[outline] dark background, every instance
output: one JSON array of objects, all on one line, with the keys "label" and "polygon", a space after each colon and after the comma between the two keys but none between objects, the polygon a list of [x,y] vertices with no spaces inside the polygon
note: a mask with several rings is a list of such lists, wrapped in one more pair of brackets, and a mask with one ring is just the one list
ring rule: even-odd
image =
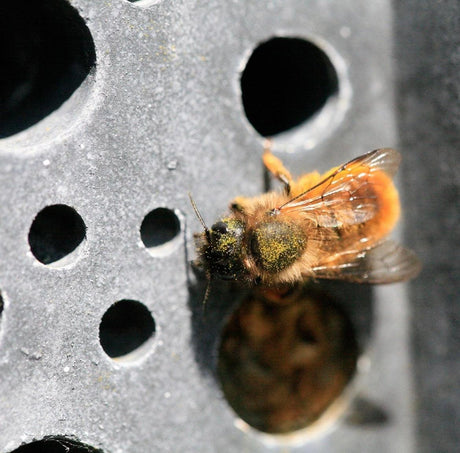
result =
[{"label": "dark background", "polygon": [[460,2],[453,0],[439,2],[414,0],[394,1],[395,27],[394,44],[397,63],[397,93],[401,149],[405,150],[402,176],[405,186],[406,231],[412,232],[405,241],[417,251],[424,263],[423,271],[419,278],[410,284],[411,297],[413,365],[415,374],[418,452],[456,452],[460,441],[459,431],[460,383],[460,305],[459,301],[460,255],[459,215],[460,157]]}]

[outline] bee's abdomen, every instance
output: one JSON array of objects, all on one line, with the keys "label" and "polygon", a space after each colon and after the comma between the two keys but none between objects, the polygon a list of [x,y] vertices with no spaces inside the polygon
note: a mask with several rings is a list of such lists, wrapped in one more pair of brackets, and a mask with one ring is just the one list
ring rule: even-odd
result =
[{"label": "bee's abdomen", "polygon": [[250,234],[249,239],[250,252],[257,266],[262,270],[271,273],[277,273],[287,268],[295,262],[302,254],[306,246],[306,237],[302,229],[297,224],[275,221],[268,221],[258,225]]}]

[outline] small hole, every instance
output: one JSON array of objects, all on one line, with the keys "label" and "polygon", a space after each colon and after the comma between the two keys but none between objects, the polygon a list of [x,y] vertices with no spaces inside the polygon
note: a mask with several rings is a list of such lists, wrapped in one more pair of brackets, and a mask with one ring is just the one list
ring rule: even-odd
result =
[{"label": "small hole", "polygon": [[125,0],[136,5],[136,6],[147,7],[158,3],[162,0]]},{"label": "small hole", "polygon": [[103,453],[101,449],[96,449],[88,445],[82,443],[78,441],[69,439],[62,436],[50,436],[41,440],[22,445],[10,453]]},{"label": "small hole", "polygon": [[46,265],[52,264],[56,267],[61,267],[74,261],[78,257],[77,250],[78,246],[85,240],[86,234],[86,227],[80,215],[72,208],[66,205],[59,204],[48,206],[38,213],[31,225],[28,238],[31,251],[37,260]]},{"label": "small hole", "polygon": [[141,238],[146,248],[153,252],[158,248],[169,244],[178,236],[181,227],[180,222],[176,214],[172,210],[165,208],[157,208],[147,214],[144,219],[141,225],[140,232]]},{"label": "small hole", "polygon": [[1,320],[4,307],[4,301],[0,290],[0,322]]},{"label": "small hole", "polygon": [[0,50],[2,61],[2,70],[0,74],[0,138],[8,137],[32,126],[60,107],[82,83],[95,65],[96,58],[94,44],[89,30],[75,8],[63,0],[43,0],[38,2],[31,0],[17,0],[13,2],[2,2],[0,9]]},{"label": "small hole", "polygon": [[223,332],[219,353],[218,374],[224,394],[235,412],[250,426],[266,433],[283,434],[308,427],[320,419],[340,396],[355,373],[359,349],[352,325],[341,309],[321,293],[306,289],[299,289],[283,296],[281,300],[270,297],[269,293],[253,292],[233,314]]},{"label": "small hole", "polygon": [[137,301],[124,299],[117,302],[110,307],[103,316],[101,322],[99,330],[99,335],[101,346],[108,356],[114,359],[135,360],[147,350],[150,345],[150,340],[153,339],[156,329],[155,322],[150,312],[145,305]]},{"label": "small hole", "polygon": [[301,124],[315,115],[325,104],[329,97],[337,93],[338,89],[338,78],[335,70],[329,58],[319,47],[308,41],[297,38],[285,38],[275,37],[261,44],[255,49],[248,61],[241,77],[242,100],[245,112],[249,121],[259,134],[268,137],[281,133]]}]

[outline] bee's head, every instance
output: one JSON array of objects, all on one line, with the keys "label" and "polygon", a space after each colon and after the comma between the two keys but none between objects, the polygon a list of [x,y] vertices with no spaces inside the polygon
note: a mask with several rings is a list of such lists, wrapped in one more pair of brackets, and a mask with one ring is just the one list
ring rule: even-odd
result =
[{"label": "bee's head", "polygon": [[222,279],[234,280],[239,279],[244,272],[242,260],[242,245],[244,230],[244,223],[237,219],[230,217],[217,222],[209,229],[205,231],[206,243],[202,249],[202,253],[203,261],[210,274]]},{"label": "bee's head", "polygon": [[241,221],[232,217],[225,218],[217,222],[210,228],[207,227],[191,195],[189,194],[191,203],[196,215],[204,229],[204,233],[195,235],[198,251],[200,258],[197,264],[203,266],[209,279],[215,276],[220,279],[233,280],[240,279],[244,272],[244,267],[242,261],[242,244],[245,224]]}]

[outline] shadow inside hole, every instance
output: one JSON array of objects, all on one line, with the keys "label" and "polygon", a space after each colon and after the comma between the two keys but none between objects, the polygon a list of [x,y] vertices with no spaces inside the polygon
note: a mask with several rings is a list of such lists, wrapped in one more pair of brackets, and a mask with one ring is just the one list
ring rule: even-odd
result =
[{"label": "shadow inside hole", "polygon": [[103,451],[82,443],[76,440],[74,440],[61,436],[50,436],[41,440],[22,445],[9,453],[103,453]]},{"label": "shadow inside hole", "polygon": [[192,340],[196,359],[203,372],[213,375],[220,384],[228,402],[239,416],[252,427],[268,433],[285,433],[307,427],[321,416],[342,393],[355,373],[357,360],[369,339],[372,328],[372,288],[368,286],[326,281],[304,285],[301,297],[293,291],[289,297],[293,297],[294,304],[289,308],[287,303],[272,304],[260,303],[259,289],[252,290],[244,289],[232,282],[214,282],[204,311],[202,305],[206,282],[199,279],[197,286],[190,288],[190,307],[192,311]]},{"label": "shadow inside hole", "polygon": [[326,280],[318,280],[315,285],[319,291],[327,295],[330,299],[334,301],[343,309],[353,326],[359,347],[360,353],[363,353],[366,348],[372,334],[374,323],[374,304],[373,306],[374,290],[372,285],[351,283],[342,281]]},{"label": "shadow inside hole", "polygon": [[4,306],[4,302],[1,292],[0,293],[0,319],[3,312]]},{"label": "shadow inside hole", "polygon": [[337,74],[329,58],[321,49],[311,42],[298,38],[276,37],[260,44],[254,51],[248,61],[241,77],[242,100],[245,112],[249,121],[259,134],[268,137],[283,132],[301,124],[318,113],[330,97],[336,94],[339,86]]},{"label": "shadow inside hole", "polygon": [[[210,283],[211,287],[207,300],[204,299],[208,284],[206,277],[192,266],[191,268],[195,274],[192,285],[189,278],[189,299],[188,304],[192,314],[192,342],[196,359],[202,370],[208,373],[215,374],[217,363],[217,353],[223,328],[231,315],[252,291],[234,282],[214,280]],[[323,293],[325,298],[332,300],[346,315],[352,325],[357,344],[359,354],[363,353],[371,337],[373,325],[373,290],[371,285],[362,285],[344,282],[323,280],[311,284],[314,292]],[[307,330],[301,334],[305,342],[316,342]]]},{"label": "shadow inside hole", "polygon": [[0,2],[0,54],[3,68],[0,72],[0,138],[11,136],[33,125],[51,113],[64,103],[81,84],[95,66],[96,58],[94,44],[89,30],[75,8],[64,0],[17,0],[13,2]]},{"label": "shadow inside hole", "polygon": [[146,248],[154,248],[165,244],[174,239],[179,234],[181,226],[180,227],[180,222],[176,214],[172,210],[165,208],[157,208],[147,214],[142,222],[140,230],[141,239]]},{"label": "shadow inside hole", "polygon": [[274,434],[287,433],[305,428],[320,418],[342,393],[355,373],[359,350],[353,327],[346,314],[334,301],[311,285],[290,288],[286,295],[273,290],[258,289],[251,293],[231,316],[223,331],[219,350],[218,375],[223,392],[229,404],[244,421],[257,430]]},{"label": "shadow inside hole", "polygon": [[138,350],[150,339],[155,335],[156,328],[154,319],[147,307],[138,301],[130,300],[121,300],[112,305],[103,316],[100,324],[99,333],[100,344],[107,355],[114,359],[119,359]]},{"label": "shadow inside hole", "polygon": [[64,205],[53,205],[45,208],[38,213],[31,226],[28,237],[30,248],[36,259],[44,264],[50,264],[58,261],[70,254],[85,240],[86,234],[86,227],[80,215],[71,207]]}]

